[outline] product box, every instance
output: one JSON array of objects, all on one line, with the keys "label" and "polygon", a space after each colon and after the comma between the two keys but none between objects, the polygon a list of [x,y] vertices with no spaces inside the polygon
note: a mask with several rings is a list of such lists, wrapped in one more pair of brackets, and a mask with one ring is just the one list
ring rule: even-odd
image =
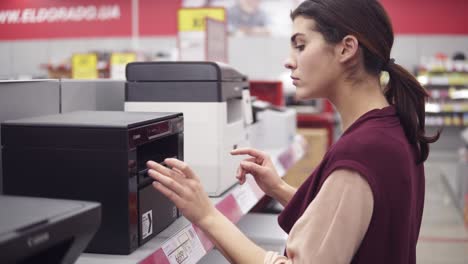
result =
[{"label": "product box", "polygon": [[298,187],[304,182],[307,177],[309,177],[315,168],[321,161],[327,150],[328,134],[328,130],[324,128],[302,128],[297,130],[298,134],[303,136],[307,143],[307,147],[304,154],[304,157],[296,163],[288,170],[286,174],[283,178],[287,183],[294,187]]}]

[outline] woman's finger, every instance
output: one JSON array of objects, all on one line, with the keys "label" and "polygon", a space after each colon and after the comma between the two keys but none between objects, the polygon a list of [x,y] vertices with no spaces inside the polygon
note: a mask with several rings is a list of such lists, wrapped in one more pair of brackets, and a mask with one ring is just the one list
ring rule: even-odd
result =
[{"label": "woman's finger", "polygon": [[245,171],[239,166],[237,170],[236,177],[239,183],[240,184],[242,185],[245,181]]},{"label": "woman's finger", "polygon": [[183,199],[173,191],[162,184],[158,182],[153,182],[152,184],[155,189],[159,191],[176,205],[176,207],[181,207],[182,203],[183,203]]},{"label": "woman's finger", "polygon": [[176,169],[181,172],[185,177],[190,178],[198,179],[197,175],[193,172],[191,168],[184,162],[174,158],[168,158],[163,161],[166,163],[166,164]]},{"label": "woman's finger", "polygon": [[262,160],[266,158],[266,154],[259,150],[251,148],[240,148],[230,151],[231,155],[249,155],[253,157],[257,158],[257,160]]},{"label": "woman's finger", "polygon": [[185,177],[184,173],[180,170],[174,167],[173,166],[172,170],[180,175],[180,176],[185,178]]},{"label": "woman's finger", "polygon": [[175,193],[180,196],[183,196],[185,190],[179,182],[177,182],[177,179],[172,178],[162,174],[152,169],[148,169],[148,175]]},{"label": "woman's finger", "polygon": [[155,170],[163,175],[169,176],[173,178],[181,178],[185,177],[180,173],[175,170],[172,169],[164,166],[159,163],[149,160],[147,163],[147,167],[151,169]]},{"label": "woman's finger", "polygon": [[255,176],[257,174],[261,174],[265,169],[265,168],[255,162],[249,161],[244,161],[241,161],[240,166],[242,169],[243,170],[247,172],[245,173],[250,173]]}]

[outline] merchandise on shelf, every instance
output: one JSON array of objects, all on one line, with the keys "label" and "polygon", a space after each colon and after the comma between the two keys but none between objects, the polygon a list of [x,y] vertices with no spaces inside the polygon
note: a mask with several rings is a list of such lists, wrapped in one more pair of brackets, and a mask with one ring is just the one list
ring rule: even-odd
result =
[{"label": "merchandise on shelf", "polygon": [[422,64],[418,67],[417,78],[420,83],[426,88],[430,97],[426,105],[426,125],[431,126],[446,126],[463,127],[468,125],[468,61],[464,59],[457,55],[454,60],[449,59],[445,54],[439,54],[430,58],[422,58]]}]

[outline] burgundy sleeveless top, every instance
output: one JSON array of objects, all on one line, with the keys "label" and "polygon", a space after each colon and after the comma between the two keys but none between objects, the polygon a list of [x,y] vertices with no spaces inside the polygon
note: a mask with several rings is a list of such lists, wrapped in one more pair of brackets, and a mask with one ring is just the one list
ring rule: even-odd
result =
[{"label": "burgundy sleeveless top", "polygon": [[324,182],[333,171],[341,168],[354,170],[362,175],[370,185],[373,194],[374,204],[372,217],[366,234],[351,263],[370,263],[388,264],[416,263],[416,244],[418,239],[423,209],[425,185],[423,164],[417,164],[415,147],[410,145],[405,135],[394,107],[390,106],[385,108],[372,110],[362,116],[348,128],[339,140],[330,148],[319,165],[300,187],[278,218],[279,223],[283,230],[288,233],[320,190]]}]

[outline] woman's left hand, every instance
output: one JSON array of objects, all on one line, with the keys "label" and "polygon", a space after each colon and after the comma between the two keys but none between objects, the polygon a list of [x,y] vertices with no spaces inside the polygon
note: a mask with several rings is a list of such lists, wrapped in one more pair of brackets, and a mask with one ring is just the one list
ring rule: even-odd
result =
[{"label": "woman's left hand", "polygon": [[216,209],[207,195],[202,186],[199,178],[191,169],[187,164],[177,159],[172,158],[164,159],[164,163],[167,164],[170,168],[163,166],[160,164],[153,161],[147,161],[148,175],[154,179],[153,186],[164,195],[173,202],[186,218],[194,224],[198,225],[211,216],[215,215]]}]

